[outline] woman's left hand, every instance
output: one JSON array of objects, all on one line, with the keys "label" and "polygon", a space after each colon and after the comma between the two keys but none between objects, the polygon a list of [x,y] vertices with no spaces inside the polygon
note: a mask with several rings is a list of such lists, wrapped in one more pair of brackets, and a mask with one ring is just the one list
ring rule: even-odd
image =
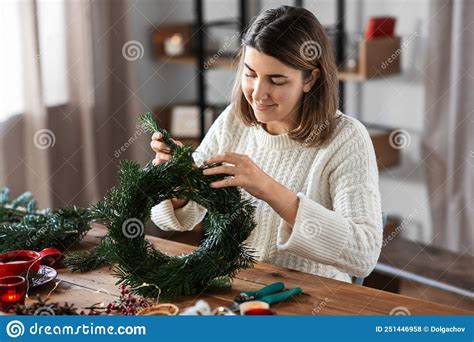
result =
[{"label": "woman's left hand", "polygon": [[203,172],[204,175],[227,174],[233,176],[233,177],[211,183],[210,186],[214,188],[219,188],[231,186],[239,186],[255,197],[264,200],[272,185],[275,181],[268,175],[246,155],[230,152],[226,152],[222,154],[211,158],[206,161],[205,164],[220,163],[233,164],[231,165],[223,165],[205,169]]}]

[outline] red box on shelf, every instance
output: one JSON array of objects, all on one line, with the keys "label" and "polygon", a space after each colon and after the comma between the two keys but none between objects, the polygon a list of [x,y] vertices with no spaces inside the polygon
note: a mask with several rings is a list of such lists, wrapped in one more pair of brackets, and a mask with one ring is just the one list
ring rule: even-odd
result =
[{"label": "red box on shelf", "polygon": [[367,29],[365,35],[365,40],[369,40],[373,39],[377,37],[393,37],[394,33],[396,18],[392,17],[371,17],[368,22]]}]

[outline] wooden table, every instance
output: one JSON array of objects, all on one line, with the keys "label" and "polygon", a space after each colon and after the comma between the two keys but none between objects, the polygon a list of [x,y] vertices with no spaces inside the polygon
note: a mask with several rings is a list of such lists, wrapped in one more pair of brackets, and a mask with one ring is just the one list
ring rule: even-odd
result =
[{"label": "wooden table", "polygon": [[[219,306],[229,306],[240,291],[256,290],[267,284],[277,281],[283,281],[287,287],[301,287],[304,293],[285,302],[279,303],[271,306],[280,315],[387,315],[393,310],[407,310],[413,315],[472,315],[474,312],[438,304],[400,295],[342,282],[314,275],[304,273],[265,263],[257,263],[254,268],[240,271],[234,280],[232,288],[185,298],[172,302],[178,305],[181,309],[193,305],[197,299],[205,299],[213,308]],[[46,285],[36,291],[44,298],[51,292],[50,302],[65,302],[74,303],[76,307],[82,308],[97,303],[107,303],[119,297],[119,291],[115,283],[117,279],[111,275],[111,271],[107,266],[87,273],[73,273],[66,269],[60,269],[56,282],[60,281],[55,289],[54,284]],[[175,255],[192,251],[195,247],[151,236],[147,238],[162,252]],[[106,234],[106,228],[95,226],[80,245],[80,249],[87,249],[99,243],[100,238]],[[34,296],[35,292],[30,292],[30,299]]]}]

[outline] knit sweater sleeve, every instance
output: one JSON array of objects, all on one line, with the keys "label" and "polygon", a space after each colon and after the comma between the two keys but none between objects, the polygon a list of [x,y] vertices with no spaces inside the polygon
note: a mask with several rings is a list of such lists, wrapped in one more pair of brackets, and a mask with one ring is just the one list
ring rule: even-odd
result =
[{"label": "knit sweater sleeve", "polygon": [[[207,209],[193,201],[189,201],[186,205],[178,209],[174,209],[170,200],[166,200],[151,208],[151,220],[161,229],[167,231],[187,231],[191,230],[204,219]],[[218,154],[222,147],[223,134],[227,133],[225,127],[230,119],[231,104],[218,116],[199,146],[192,155],[196,165],[201,166],[203,162],[212,156]]]},{"label": "knit sweater sleeve", "polygon": [[298,193],[299,203],[293,228],[283,220],[278,229],[277,248],[284,251],[321,263],[334,266],[343,272],[359,277],[365,277],[370,274],[376,264],[380,253],[382,242],[382,219],[380,195],[378,184],[378,172],[374,150],[369,134],[363,125],[356,121],[351,127],[340,132],[341,137],[337,139],[335,153],[328,158],[329,176],[329,194],[332,205],[330,210],[312,199],[314,192],[319,190],[311,186],[311,174],[307,193]]}]

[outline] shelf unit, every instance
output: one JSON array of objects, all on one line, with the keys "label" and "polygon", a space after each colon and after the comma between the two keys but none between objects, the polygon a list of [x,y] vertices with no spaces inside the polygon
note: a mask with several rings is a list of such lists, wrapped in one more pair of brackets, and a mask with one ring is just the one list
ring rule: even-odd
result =
[{"label": "shelf unit", "polygon": [[[364,72],[356,72],[352,70],[341,69],[338,70],[338,78],[341,82],[346,81],[365,81],[372,80],[378,78],[382,76],[381,74],[376,74],[368,75]],[[190,55],[189,56],[167,57],[167,62],[175,64],[189,65],[193,65],[197,64],[197,57]],[[210,68],[223,68],[232,69],[236,68],[234,61],[231,57],[221,57],[215,61]],[[382,75],[388,74],[387,72]]]},{"label": "shelf unit", "polygon": [[206,94],[205,73],[207,69],[205,67],[205,38],[204,29],[213,26],[232,25],[239,24],[238,28],[240,32],[243,32],[246,26],[247,10],[245,0],[239,0],[238,4],[240,21],[230,20],[232,21],[219,20],[214,22],[214,24],[211,22],[204,25],[204,17],[203,12],[204,0],[195,0],[196,20],[198,30],[197,35],[198,42],[197,47],[198,86],[198,102],[200,110],[200,139],[202,140],[205,135],[205,112],[207,107],[206,98]]},{"label": "shelf unit", "polygon": [[215,27],[235,27],[239,32],[243,32],[247,24],[247,9],[245,0],[237,0],[239,14],[237,18],[213,20],[206,22],[204,20],[204,4],[205,0],[194,0],[194,5],[195,21],[193,26],[195,33],[193,39],[194,41],[192,54],[188,54],[172,57],[168,56],[164,57],[166,63],[170,63],[182,65],[196,65],[197,93],[197,104],[200,113],[199,118],[199,128],[200,134],[199,138],[194,138],[178,137],[195,142],[203,139],[206,133],[205,126],[205,113],[207,108],[212,107],[223,107],[216,104],[212,105],[207,102],[206,72],[210,69],[223,68],[233,68],[233,60],[232,56],[221,56],[213,61],[213,63],[207,68],[205,62],[212,57],[212,53],[205,51],[206,41],[206,37],[205,30]]}]

